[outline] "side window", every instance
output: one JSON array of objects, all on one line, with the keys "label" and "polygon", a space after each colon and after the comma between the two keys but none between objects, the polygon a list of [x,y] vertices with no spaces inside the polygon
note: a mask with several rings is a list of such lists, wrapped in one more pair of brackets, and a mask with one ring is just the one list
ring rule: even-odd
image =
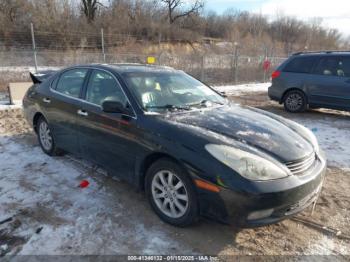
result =
[{"label": "side window", "polygon": [[90,77],[87,89],[86,97],[86,101],[101,106],[103,101],[107,100],[120,101],[123,105],[127,106],[127,99],[121,88],[117,82],[112,76],[112,75],[104,71],[94,70]]},{"label": "side window", "polygon": [[336,57],[326,57],[322,58],[315,69],[315,74],[323,75],[328,76],[337,76],[338,74],[339,59]]},{"label": "side window", "polygon": [[88,69],[73,69],[63,73],[60,77],[57,84],[56,91],[69,96],[76,98],[78,98],[80,94],[81,89],[82,89],[85,77],[88,71]]},{"label": "side window", "polygon": [[345,57],[340,57],[338,62],[337,69],[337,75],[340,77],[350,77],[350,56],[343,56]]},{"label": "side window", "polygon": [[318,58],[319,57],[297,57],[293,59],[286,65],[286,66],[283,71],[285,72],[300,73],[310,73],[314,65]]}]

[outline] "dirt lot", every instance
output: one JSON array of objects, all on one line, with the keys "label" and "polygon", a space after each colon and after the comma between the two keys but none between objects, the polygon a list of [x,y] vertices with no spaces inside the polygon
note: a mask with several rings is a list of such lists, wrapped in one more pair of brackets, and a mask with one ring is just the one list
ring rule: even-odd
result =
[{"label": "dirt lot", "polygon": [[[0,221],[10,218],[7,222],[0,223],[0,254],[200,254],[223,255],[335,255],[332,260],[348,260],[350,253],[350,163],[348,163],[350,130],[350,114],[329,110],[313,110],[304,114],[292,115],[285,112],[280,105],[268,100],[265,92],[255,92],[249,93],[240,93],[229,98],[243,104],[258,107],[300,122],[313,130],[319,139],[321,148],[325,149],[330,161],[328,172],[322,193],[313,213],[310,208],[295,217],[274,225],[253,229],[241,229],[202,219],[196,226],[183,229],[175,228],[161,222],[151,210],[142,192],[136,192],[127,184],[111,179],[101,170],[69,155],[62,157],[50,158],[42,153],[33,134],[25,124],[18,109],[0,114]],[[88,179],[91,185],[84,190],[77,187],[82,179]],[[325,256],[318,256],[315,260],[330,260]]]}]

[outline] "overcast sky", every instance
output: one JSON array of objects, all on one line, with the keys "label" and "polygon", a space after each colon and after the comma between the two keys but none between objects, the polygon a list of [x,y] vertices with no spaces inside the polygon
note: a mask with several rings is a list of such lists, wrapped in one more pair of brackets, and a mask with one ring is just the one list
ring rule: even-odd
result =
[{"label": "overcast sky", "polygon": [[329,27],[336,28],[347,36],[350,36],[350,0],[334,0],[330,1],[318,0],[243,0],[206,0],[206,10],[213,10],[219,13],[221,13],[229,8],[234,8],[240,10],[246,10],[264,14],[274,16],[278,13],[294,16],[304,20],[307,20],[316,17],[323,18],[323,25]]}]

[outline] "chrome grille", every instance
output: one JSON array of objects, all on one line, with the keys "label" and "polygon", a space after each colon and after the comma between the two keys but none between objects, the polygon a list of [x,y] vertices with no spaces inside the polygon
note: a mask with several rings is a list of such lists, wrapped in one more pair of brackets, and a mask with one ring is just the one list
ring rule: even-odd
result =
[{"label": "chrome grille", "polygon": [[317,158],[315,153],[312,153],[311,155],[301,160],[295,161],[293,161],[285,163],[286,165],[289,169],[294,175],[301,175],[303,174],[312,167],[315,163]]}]

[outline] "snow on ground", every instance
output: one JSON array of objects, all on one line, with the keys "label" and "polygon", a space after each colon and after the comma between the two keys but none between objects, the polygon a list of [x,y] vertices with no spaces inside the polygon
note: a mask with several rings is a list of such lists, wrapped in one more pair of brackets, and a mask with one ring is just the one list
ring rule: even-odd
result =
[{"label": "snow on ground", "polygon": [[228,95],[238,95],[243,93],[262,92],[266,92],[267,94],[268,87],[272,84],[268,83],[252,83],[248,84],[237,85],[225,86],[213,86],[214,89],[220,92],[224,92]]},{"label": "snow on ground", "polygon": [[[125,254],[129,253],[140,254],[173,253],[176,249],[178,254],[187,250],[152,223],[146,224],[143,215],[152,212],[145,202],[143,210],[134,210],[135,201],[141,201],[136,196],[134,200],[125,199],[125,192],[121,192],[121,187],[115,186],[117,182],[102,175],[97,176],[91,175],[93,170],[92,166],[79,160],[63,157],[57,159],[46,156],[34,142],[24,143],[22,138],[0,136],[0,204],[0,220],[13,216],[21,221],[21,226],[16,232],[17,236],[29,239],[19,254]],[[83,189],[77,187],[82,179],[90,180],[90,187]],[[40,227],[44,227],[38,235],[35,231]],[[151,214],[153,221],[159,221]],[[132,196],[129,190],[127,195]]]},{"label": "snow on ground", "polygon": [[11,105],[4,103],[3,105],[0,101],[0,112],[1,110],[16,109],[20,109],[22,108],[22,104],[20,100],[17,104]]},{"label": "snow on ground", "polygon": [[[35,67],[33,66],[0,66],[0,72],[35,72]],[[36,69],[38,69],[38,71],[52,70],[58,70],[59,68],[60,67],[55,67],[40,66]]]}]

